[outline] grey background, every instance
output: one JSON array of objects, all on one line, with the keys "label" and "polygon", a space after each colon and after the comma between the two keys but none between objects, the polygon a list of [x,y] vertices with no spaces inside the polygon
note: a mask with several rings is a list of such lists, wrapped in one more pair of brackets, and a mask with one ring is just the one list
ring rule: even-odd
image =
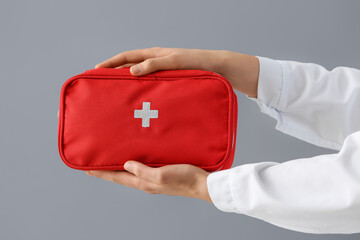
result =
[{"label": "grey background", "polygon": [[[122,51],[155,46],[230,50],[274,58],[318,63],[330,68],[341,65],[359,68],[360,17],[359,13],[360,1],[233,1],[195,0],[169,1],[65,1],[29,1],[1,0],[0,7],[0,156],[0,239],[220,239],[360,239],[360,234],[348,235],[312,235],[285,230],[256,219],[236,214],[222,213],[213,206],[203,201],[178,197],[152,195],[87,176],[82,172],[70,169],[64,165],[58,155],[57,146],[57,120],[56,116],[60,88],[65,80]],[[274,130],[275,121],[260,113],[256,104],[239,94],[238,142],[235,165],[263,161],[282,161],[332,152],[312,146]]]}]

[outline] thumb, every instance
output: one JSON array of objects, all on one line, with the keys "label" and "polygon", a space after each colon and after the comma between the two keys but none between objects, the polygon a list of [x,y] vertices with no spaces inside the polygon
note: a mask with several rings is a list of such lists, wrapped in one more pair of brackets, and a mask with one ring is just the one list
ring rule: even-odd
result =
[{"label": "thumb", "polygon": [[135,76],[139,76],[149,74],[156,71],[162,70],[177,69],[177,66],[171,58],[173,56],[163,56],[165,57],[150,58],[140,63],[133,65],[130,69],[131,74]]},{"label": "thumb", "polygon": [[127,161],[124,165],[124,169],[129,172],[133,174],[139,178],[150,181],[154,181],[155,180],[158,173],[158,168],[153,168],[145,165],[139,162],[135,161]]}]

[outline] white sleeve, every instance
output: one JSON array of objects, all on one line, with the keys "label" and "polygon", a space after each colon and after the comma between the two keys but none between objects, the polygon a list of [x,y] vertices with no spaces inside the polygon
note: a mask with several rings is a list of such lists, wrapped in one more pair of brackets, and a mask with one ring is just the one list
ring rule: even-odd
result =
[{"label": "white sleeve", "polygon": [[338,154],[325,155],[289,161],[284,163],[266,162],[243,165],[227,170],[211,173],[207,179],[209,194],[215,206],[222,211],[239,213],[258,218],[278,226],[292,230],[310,233],[355,233],[360,232],[360,132],[356,132],[347,137],[341,150]]},{"label": "white sleeve", "polygon": [[260,70],[258,88],[258,98],[254,99],[258,104],[262,112],[267,114],[277,120],[276,129],[290,135],[319,146],[337,150],[341,148],[345,138],[350,134],[360,130],[360,70],[352,68],[342,67],[338,67],[330,71],[319,65],[310,63],[303,63],[291,61],[280,61],[262,57],[258,57],[260,64]]},{"label": "white sleeve", "polygon": [[266,113],[277,120],[276,128],[285,133],[319,146],[340,150],[337,154],[325,155],[289,161],[284,163],[265,162],[243,165],[231,169],[210,174],[207,179],[209,194],[216,207],[225,212],[234,212],[244,214],[264,220],[278,226],[297,231],[312,233],[353,233],[360,232],[360,71],[356,69],[341,67],[328,71],[320,65],[286,61],[279,61],[259,57],[260,63],[260,70],[257,102],[262,112]]}]

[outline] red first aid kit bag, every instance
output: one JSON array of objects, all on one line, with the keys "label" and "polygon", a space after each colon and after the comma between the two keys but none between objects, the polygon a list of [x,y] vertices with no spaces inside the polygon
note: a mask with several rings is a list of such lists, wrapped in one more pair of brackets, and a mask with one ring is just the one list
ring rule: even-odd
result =
[{"label": "red first aid kit bag", "polygon": [[208,71],[194,70],[172,70],[162,71],[139,77],[132,76],[128,68],[116,69],[102,68],[89,70],[66,81],[62,87],[60,97],[58,139],[58,144],[60,155],[65,164],[72,168],[82,170],[123,170],[124,163],[129,160],[139,161],[149,166],[155,167],[173,164],[191,164],[208,171],[213,171],[230,168],[233,162],[235,150],[237,122],[237,98],[230,84],[224,77]]}]

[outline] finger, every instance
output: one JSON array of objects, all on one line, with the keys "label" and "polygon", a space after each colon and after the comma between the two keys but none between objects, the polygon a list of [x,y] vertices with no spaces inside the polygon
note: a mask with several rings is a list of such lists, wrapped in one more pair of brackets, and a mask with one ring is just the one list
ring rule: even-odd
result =
[{"label": "finger", "polygon": [[124,169],[133,174],[137,177],[141,179],[155,183],[160,183],[161,181],[161,168],[153,168],[145,165],[139,162],[135,161],[127,161],[124,166]]},{"label": "finger", "polygon": [[160,188],[159,187],[159,186],[153,183],[143,179],[139,178],[135,175],[129,172],[123,171],[87,171],[86,173],[91,176],[97,177],[106,180],[122,185],[132,188],[138,189],[150,193],[158,193]]},{"label": "finger", "polygon": [[166,56],[154,58],[150,58],[140,63],[136,64],[130,68],[130,70],[131,74],[136,76],[145,75],[156,71],[163,70],[176,69],[180,69],[180,66],[174,62],[174,57],[171,55],[167,56]]},{"label": "finger", "polygon": [[128,172],[124,171],[105,171],[94,170],[90,171],[87,171],[86,174],[92,176],[117,183],[120,182],[124,185],[133,185],[132,182],[136,181],[136,176]]},{"label": "finger", "polygon": [[119,54],[113,57],[112,57],[105,61],[95,66],[95,68],[114,68],[123,65],[127,63],[138,63],[147,59],[157,57],[161,52],[161,48],[148,48],[146,49],[140,49],[128,51]]},{"label": "finger", "polygon": [[125,68],[126,67],[130,67],[138,63],[126,63],[126,64],[116,67],[116,69]]}]

